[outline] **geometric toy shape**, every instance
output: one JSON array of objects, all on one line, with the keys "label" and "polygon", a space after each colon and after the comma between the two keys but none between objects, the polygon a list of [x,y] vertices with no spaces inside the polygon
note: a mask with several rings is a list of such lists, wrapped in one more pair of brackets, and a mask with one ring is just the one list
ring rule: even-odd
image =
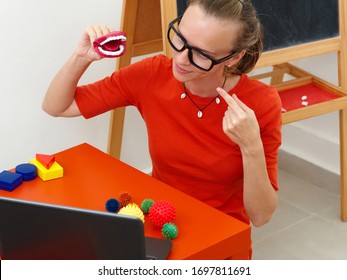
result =
[{"label": "geometric toy shape", "polygon": [[55,161],[52,166],[48,169],[44,166],[35,158],[34,157],[31,161],[30,159],[30,163],[36,166],[38,170],[38,176],[44,181],[50,180],[63,177],[63,168]]},{"label": "geometric toy shape", "polygon": [[7,171],[4,171],[0,173],[0,189],[2,189],[10,192],[17,188],[18,186],[22,184],[22,175],[20,174],[15,173]]},{"label": "geometric toy shape", "polygon": [[36,160],[37,160],[47,169],[48,169],[52,166],[55,161],[55,156],[51,155],[40,154],[36,154]]},{"label": "geometric toy shape", "polygon": [[22,179],[23,181],[27,181],[34,180],[37,176],[37,168],[35,165],[27,163],[28,164],[21,164],[17,166],[16,165],[15,172],[22,175]]}]

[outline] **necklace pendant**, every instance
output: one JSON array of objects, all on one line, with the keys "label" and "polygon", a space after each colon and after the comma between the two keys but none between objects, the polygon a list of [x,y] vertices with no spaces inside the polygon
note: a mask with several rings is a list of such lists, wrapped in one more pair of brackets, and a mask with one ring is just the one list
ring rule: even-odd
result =
[{"label": "necklace pendant", "polygon": [[198,118],[202,118],[203,117],[203,113],[200,109],[197,114]]},{"label": "necklace pendant", "polygon": [[216,104],[220,104],[220,98],[217,96],[215,100]]},{"label": "necklace pendant", "polygon": [[181,94],[181,99],[184,99],[187,95],[185,92]]}]

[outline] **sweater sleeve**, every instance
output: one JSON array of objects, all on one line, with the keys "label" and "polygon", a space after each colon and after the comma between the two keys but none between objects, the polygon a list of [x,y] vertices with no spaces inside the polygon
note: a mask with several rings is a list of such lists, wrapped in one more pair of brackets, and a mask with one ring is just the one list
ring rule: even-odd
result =
[{"label": "sweater sleeve", "polygon": [[137,106],[138,103],[145,88],[151,77],[153,66],[153,61],[157,59],[153,57],[151,58],[147,58],[123,68],[118,71],[114,72],[109,76],[101,80],[94,83],[77,87],[75,94],[75,99],[78,107],[85,118],[90,118],[116,108],[127,106]]},{"label": "sweater sleeve", "polygon": [[262,107],[261,113],[258,117],[258,121],[260,126],[260,131],[261,137],[263,144],[267,167],[268,174],[270,179],[271,183],[275,190],[278,190],[278,150],[281,144],[281,130],[282,122],[281,101],[276,89],[269,87],[270,90],[267,95],[259,104],[260,107]]}]

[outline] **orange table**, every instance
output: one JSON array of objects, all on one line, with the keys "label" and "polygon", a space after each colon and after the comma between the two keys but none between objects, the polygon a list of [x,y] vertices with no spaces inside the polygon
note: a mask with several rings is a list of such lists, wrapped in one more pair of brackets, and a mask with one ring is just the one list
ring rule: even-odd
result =
[{"label": "orange table", "polygon": [[[251,245],[250,226],[231,217],[167,185],[125,164],[87,144],[82,144],[61,152],[55,155],[56,160],[64,169],[64,177],[44,182],[40,178],[24,183],[12,192],[0,190],[0,196],[9,197],[54,204],[105,211],[105,202],[112,197],[116,198],[120,193],[125,191],[131,194],[134,202],[139,204],[146,198],[151,198],[155,200],[167,200],[174,204],[177,211],[175,222],[179,229],[179,236],[172,241],[173,246],[168,259],[248,259],[248,249]],[[145,235],[155,237],[161,237],[160,229],[155,228],[148,220],[145,224]]]}]

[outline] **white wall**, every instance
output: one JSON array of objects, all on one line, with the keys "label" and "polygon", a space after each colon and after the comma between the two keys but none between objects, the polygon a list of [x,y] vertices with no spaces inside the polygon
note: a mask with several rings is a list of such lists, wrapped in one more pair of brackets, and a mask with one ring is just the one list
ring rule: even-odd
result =
[{"label": "white wall", "polygon": [[[61,0],[57,1],[47,0],[15,0],[7,1],[1,0],[0,11],[1,36],[0,55],[0,171],[11,168],[18,164],[29,161],[37,153],[54,153],[80,143],[87,142],[106,152],[108,136],[109,113],[87,121],[82,118],[71,119],[53,118],[41,111],[42,98],[52,78],[74,49],[85,26],[89,24],[105,24],[119,29],[122,0]],[[338,140],[337,118],[335,113],[285,126],[283,148],[300,156],[338,170],[338,155],[336,151]],[[132,108],[127,109],[121,160],[146,172],[150,170],[150,162],[147,149],[147,143],[145,127],[137,111]],[[330,55],[296,62],[310,70],[319,71],[319,75],[330,80],[336,78],[335,70],[336,60],[334,56]],[[115,66],[115,60],[109,59],[93,64],[80,83],[86,83],[94,81],[112,72]],[[321,155],[322,146],[318,144],[316,148],[312,143],[324,143],[326,154]],[[297,131],[301,131],[302,140],[297,143]],[[326,153],[330,158],[328,162]]]},{"label": "white wall", "polygon": [[[49,83],[56,72],[73,51],[86,25],[91,24],[104,24],[118,29],[120,24],[122,1],[118,0],[104,0],[100,1],[90,0],[61,0],[57,1],[47,0],[18,0],[6,1],[0,0],[0,24],[2,32],[0,48],[0,162],[0,171],[11,168],[17,164],[29,161],[37,153],[45,153],[50,154],[83,142],[87,142],[105,151],[107,146],[109,113],[87,121],[82,118],[72,119],[62,119],[50,117],[41,110],[41,102]],[[82,83],[91,82],[113,72],[115,65],[115,59],[107,59],[93,65],[82,79]]]}]

